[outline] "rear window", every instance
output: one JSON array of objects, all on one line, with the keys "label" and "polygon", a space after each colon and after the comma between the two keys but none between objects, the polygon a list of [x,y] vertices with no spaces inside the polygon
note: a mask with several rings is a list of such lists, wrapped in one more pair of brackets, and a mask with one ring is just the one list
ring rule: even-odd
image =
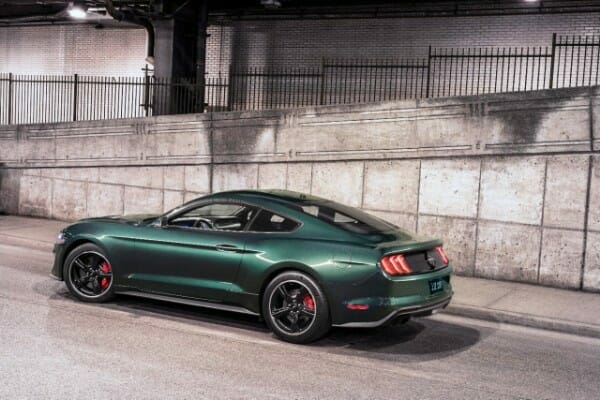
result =
[{"label": "rear window", "polygon": [[335,202],[327,201],[328,202],[297,203],[297,207],[303,212],[347,231],[355,233],[368,234],[374,234],[386,232],[396,229],[396,226],[355,208],[346,206]]},{"label": "rear window", "polygon": [[244,209],[245,207],[239,204],[231,203],[215,203],[200,207],[199,207],[191,211],[186,214],[188,216],[200,216],[204,217],[219,216],[229,216],[236,215]]},{"label": "rear window", "polygon": [[292,220],[266,210],[261,210],[248,229],[249,231],[260,232],[289,232],[294,230],[299,224]]}]

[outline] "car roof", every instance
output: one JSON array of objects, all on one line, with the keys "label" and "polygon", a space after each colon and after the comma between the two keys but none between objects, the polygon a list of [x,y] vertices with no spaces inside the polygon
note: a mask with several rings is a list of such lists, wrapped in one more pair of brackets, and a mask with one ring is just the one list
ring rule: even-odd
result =
[{"label": "car roof", "polygon": [[[276,212],[281,212],[285,215],[303,223],[303,229],[309,228],[309,234],[318,235],[326,231],[333,235],[339,240],[344,237],[348,238],[352,237],[356,237],[356,232],[351,232],[340,227],[327,222],[309,213],[304,212],[298,207],[299,203],[319,205],[336,203],[332,201],[321,197],[304,193],[286,190],[271,189],[273,190],[237,190],[218,192],[193,200],[188,205],[198,201],[231,200],[245,202],[269,209]],[[352,208],[349,205],[344,207]]]},{"label": "car roof", "polygon": [[[296,209],[295,205],[303,202],[318,203],[327,201],[326,199],[308,194],[292,191],[271,189],[273,190],[236,190],[219,192],[211,194],[193,201],[216,200],[224,199],[245,202],[268,208],[274,211],[278,211],[283,213],[288,217],[301,221],[305,224],[306,222],[311,221],[320,225],[325,223],[315,218]],[[335,228],[326,224],[327,230]]]},{"label": "car roof", "polygon": [[322,202],[327,201],[326,199],[316,196],[304,193],[286,190],[270,189],[272,190],[237,190],[214,193],[205,197],[206,198],[232,198],[241,200],[245,199],[252,200],[262,199],[262,200],[283,202],[290,203],[307,202],[305,201],[314,202]]}]

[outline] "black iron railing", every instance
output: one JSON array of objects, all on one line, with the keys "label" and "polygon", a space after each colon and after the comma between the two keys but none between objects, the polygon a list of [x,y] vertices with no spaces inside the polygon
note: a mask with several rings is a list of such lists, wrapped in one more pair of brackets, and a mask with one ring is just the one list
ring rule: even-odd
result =
[{"label": "black iron railing", "polygon": [[513,92],[551,88],[550,72],[553,58],[550,49],[539,47],[537,48],[480,48],[458,49],[430,49],[429,60],[429,76],[428,97],[438,97],[485,94],[486,93]]},{"label": "black iron railing", "polygon": [[256,67],[241,69],[234,66],[222,77],[215,78],[209,77],[202,82],[186,78],[155,78],[147,73],[141,77],[43,76],[0,74],[0,124],[18,124],[141,117],[145,116],[210,111],[233,111],[386,101],[409,99],[483,94],[598,85],[600,81],[600,36],[555,36],[550,47],[491,48],[430,48],[426,57],[419,59],[336,60],[324,59],[320,66],[305,68],[282,68]]},{"label": "black iron railing", "polygon": [[[142,117],[156,115],[203,112],[205,104],[210,104],[212,108],[227,110],[228,79],[210,78],[202,85],[191,79],[181,78],[169,79],[150,76],[138,77],[104,77],[75,75],[69,76],[0,74],[0,124],[24,124]],[[204,90],[204,98],[198,95]]]},{"label": "black iron railing", "polygon": [[247,70],[231,69],[229,76],[228,110],[254,110],[280,108],[299,107],[320,104],[320,93],[323,77],[321,68],[261,68],[255,67]]},{"label": "black iron railing", "polygon": [[427,96],[427,83],[426,79],[428,66],[427,60],[377,59],[375,60],[325,60],[322,65],[323,77],[321,104],[336,104],[369,102],[385,100],[396,100],[425,97]]},{"label": "black iron railing", "polygon": [[232,69],[229,80],[231,84],[228,100],[228,110],[245,110],[386,101],[421,98],[473,95],[596,85],[600,83],[600,36],[558,36],[554,34],[552,40],[552,45],[547,47],[479,48],[429,48],[427,57],[420,59],[396,59],[338,60],[324,59],[318,68],[296,69],[281,69],[255,68],[244,71]]}]

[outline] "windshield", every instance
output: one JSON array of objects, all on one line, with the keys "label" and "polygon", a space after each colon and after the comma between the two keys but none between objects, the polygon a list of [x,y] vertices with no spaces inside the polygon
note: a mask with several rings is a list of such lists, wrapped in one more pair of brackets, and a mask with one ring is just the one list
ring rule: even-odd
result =
[{"label": "windshield", "polygon": [[335,226],[350,232],[365,234],[374,234],[386,232],[397,229],[398,227],[390,223],[352,207],[347,206],[331,201],[308,201],[304,202],[299,202],[295,204],[298,209],[303,212]]}]

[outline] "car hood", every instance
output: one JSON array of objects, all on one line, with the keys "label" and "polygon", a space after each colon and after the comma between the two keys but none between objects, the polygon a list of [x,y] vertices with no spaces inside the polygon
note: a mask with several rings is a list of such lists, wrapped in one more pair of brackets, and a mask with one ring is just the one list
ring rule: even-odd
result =
[{"label": "car hood", "polygon": [[80,222],[106,222],[128,224],[133,225],[137,225],[152,222],[160,216],[159,214],[132,214],[130,215],[113,215],[100,217],[88,218],[77,221]]}]

